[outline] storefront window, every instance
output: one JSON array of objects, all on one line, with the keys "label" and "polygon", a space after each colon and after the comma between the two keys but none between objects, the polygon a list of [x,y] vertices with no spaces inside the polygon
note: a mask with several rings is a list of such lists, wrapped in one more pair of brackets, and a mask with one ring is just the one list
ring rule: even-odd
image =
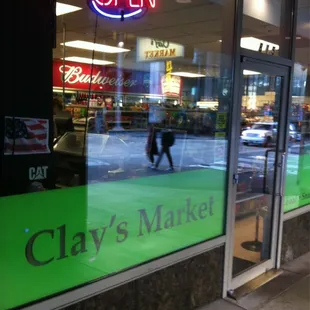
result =
[{"label": "storefront window", "polygon": [[243,23],[241,43],[241,47],[247,49],[266,54],[285,57],[289,57],[289,51],[291,43],[292,29],[292,10],[294,1],[282,0],[243,0]]},{"label": "storefront window", "polygon": [[[0,308],[12,308],[74,288],[193,245],[222,235],[224,230],[226,195],[227,144],[229,113],[231,105],[231,52],[225,38],[231,40],[233,25],[227,22],[226,3],[232,1],[210,2],[200,0],[184,3],[173,1],[142,1],[131,8],[132,1],[99,1],[85,2],[70,0],[67,7],[57,2],[57,34],[53,57],[53,128],[47,133],[53,137],[53,189],[45,186],[47,168],[36,164],[35,153],[20,151],[21,161],[26,156],[32,156],[33,165],[29,171],[29,181],[23,195],[1,197],[1,219],[16,219],[1,225],[2,262],[7,267],[1,278],[2,295]],[[40,150],[47,136],[39,131],[44,129],[45,123],[39,121],[33,125]],[[17,155],[17,139],[7,135],[6,156]]]},{"label": "storefront window", "polygon": [[294,77],[292,85],[292,103],[289,115],[291,126],[287,168],[286,191],[284,210],[287,212],[310,204],[310,66],[309,68],[310,60],[310,22],[309,24],[310,17],[308,8],[310,4],[301,2],[299,6],[297,24],[296,44],[295,55],[296,63],[294,69]]}]

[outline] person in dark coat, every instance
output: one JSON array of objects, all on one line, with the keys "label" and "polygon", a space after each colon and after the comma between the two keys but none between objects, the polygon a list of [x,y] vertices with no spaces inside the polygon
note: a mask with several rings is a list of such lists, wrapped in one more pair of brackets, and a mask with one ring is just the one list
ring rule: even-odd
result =
[{"label": "person in dark coat", "polygon": [[174,144],[175,139],[174,134],[171,129],[164,129],[162,130],[161,145],[161,150],[155,166],[155,169],[157,169],[161,161],[164,154],[166,154],[170,166],[168,170],[172,172],[174,171],[174,167],[172,158],[171,154],[170,149]]},{"label": "person in dark coat", "polygon": [[149,128],[148,129],[148,135],[146,147],[146,153],[150,161],[150,168],[154,168],[154,160],[155,160],[154,156],[157,155],[158,155],[158,150],[156,138],[156,129],[155,129],[153,124],[150,124]]}]

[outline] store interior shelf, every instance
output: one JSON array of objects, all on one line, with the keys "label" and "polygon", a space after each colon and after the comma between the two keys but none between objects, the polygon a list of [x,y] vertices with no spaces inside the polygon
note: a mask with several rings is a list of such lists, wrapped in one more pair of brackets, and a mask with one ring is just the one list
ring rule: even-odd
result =
[{"label": "store interior shelf", "polygon": [[[74,108],[88,108],[88,107],[87,105],[75,104],[67,104],[66,107],[71,108],[69,107]],[[95,109],[98,108],[96,109],[101,109],[104,107],[99,107],[89,106],[89,108],[93,108]]]},{"label": "store interior shelf", "polygon": [[[94,106],[90,106],[77,104],[68,104],[67,103],[66,108],[85,108],[94,109],[102,109],[105,107]],[[125,110],[121,108],[120,110],[121,112],[132,113],[146,113],[149,111],[141,110],[142,111],[136,110],[138,111],[130,110]],[[114,109],[112,110],[107,110],[107,113],[112,112],[116,112],[117,110],[118,109]]]}]

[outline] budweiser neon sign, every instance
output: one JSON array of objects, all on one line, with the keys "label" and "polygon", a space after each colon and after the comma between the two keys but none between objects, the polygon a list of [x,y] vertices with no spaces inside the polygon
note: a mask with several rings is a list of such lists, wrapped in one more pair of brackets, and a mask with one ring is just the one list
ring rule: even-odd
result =
[{"label": "budweiser neon sign", "polygon": [[153,94],[163,95],[163,87],[165,86],[166,91],[167,85],[162,85],[161,80],[162,72],[158,71],[152,75],[157,83],[150,83],[150,73],[143,71],[121,69],[114,67],[84,64],[73,62],[68,62],[64,65],[62,61],[55,60],[53,63],[53,86],[57,88],[62,88],[73,89],[81,91],[88,91],[91,86],[91,91],[112,93]]},{"label": "budweiser neon sign", "polygon": [[88,0],[88,4],[93,11],[97,14],[103,17],[122,20],[130,18],[137,18],[142,16],[149,9],[155,9],[157,5],[157,0]]},{"label": "budweiser neon sign", "polygon": [[72,85],[75,84],[87,84],[91,83],[94,85],[100,85],[104,86],[105,85],[127,87],[131,87],[136,86],[137,82],[138,81],[127,78],[121,77],[110,77],[105,75],[99,71],[95,74],[91,76],[90,74],[85,74],[81,66],[74,66],[67,65],[59,67],[60,74],[61,72],[64,76],[64,82]]}]

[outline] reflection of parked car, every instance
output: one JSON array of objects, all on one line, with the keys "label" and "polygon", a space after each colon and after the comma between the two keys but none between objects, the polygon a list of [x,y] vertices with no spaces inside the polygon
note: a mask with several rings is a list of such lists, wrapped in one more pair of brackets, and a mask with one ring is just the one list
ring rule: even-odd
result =
[{"label": "reflection of parked car", "polygon": [[86,139],[83,132],[70,132],[61,137],[54,147],[54,151],[56,158],[56,173],[57,183],[63,185],[69,185],[74,177],[78,175],[81,184],[86,184],[90,181],[99,181],[104,179],[112,171],[124,168],[127,162],[130,158],[130,151],[127,144],[124,141],[117,137],[104,134],[87,134]]},{"label": "reflection of parked car", "polygon": [[[242,142],[246,145],[251,144],[262,145],[266,147],[270,144],[275,142],[277,137],[277,122],[258,122],[254,123],[252,127],[243,131],[241,137]],[[300,134],[297,130],[295,124],[290,124],[289,133],[290,137],[290,141],[300,141]]]}]

